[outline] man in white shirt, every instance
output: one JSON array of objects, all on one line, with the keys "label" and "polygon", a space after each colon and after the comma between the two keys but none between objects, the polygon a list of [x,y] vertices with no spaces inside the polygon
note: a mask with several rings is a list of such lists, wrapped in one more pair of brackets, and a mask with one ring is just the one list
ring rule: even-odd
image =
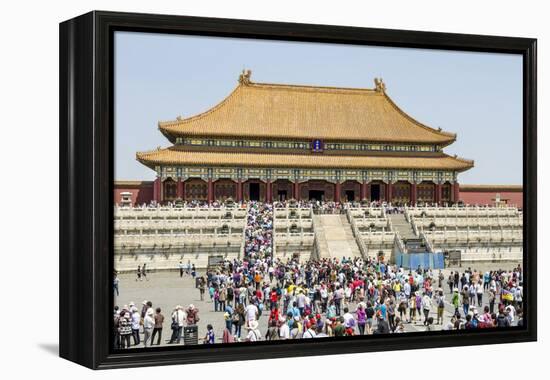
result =
[{"label": "man in white shirt", "polygon": [[422,299],[422,304],[423,312],[425,317],[424,324],[427,324],[427,319],[428,319],[431,308],[431,298],[425,293]]},{"label": "man in white shirt", "polygon": [[279,319],[280,325],[279,332],[279,336],[281,340],[285,340],[290,338],[290,330],[288,325],[286,322],[286,318],[282,316]]},{"label": "man in white shirt", "polygon": [[177,323],[177,328],[173,328],[173,332],[170,340],[170,344],[175,343],[180,343],[182,335],[183,327],[187,316],[181,305],[177,305],[171,317],[175,326]]},{"label": "man in white shirt", "polygon": [[147,310],[143,325],[144,334],[144,338],[143,343],[144,343],[144,347],[151,346],[152,344],[152,340],[151,338],[155,324],[154,316],[154,312],[152,308],[151,308]]},{"label": "man in white shirt", "polygon": [[476,294],[477,298],[478,306],[481,306],[482,305],[483,289],[483,285],[482,281],[479,281],[475,286]]},{"label": "man in white shirt", "polygon": [[133,306],[131,309],[132,314],[131,317],[132,332],[134,341],[134,345],[139,345],[140,343],[140,337],[139,333],[140,327],[141,316],[137,308],[138,307]]},{"label": "man in white shirt", "polygon": [[256,320],[257,316],[259,312],[257,307],[253,304],[249,304],[246,308],[245,310],[246,314],[246,321],[249,322]]},{"label": "man in white shirt", "polygon": [[410,298],[411,291],[411,287],[408,281],[406,281],[404,285],[404,286],[403,290],[408,300],[409,297]]}]

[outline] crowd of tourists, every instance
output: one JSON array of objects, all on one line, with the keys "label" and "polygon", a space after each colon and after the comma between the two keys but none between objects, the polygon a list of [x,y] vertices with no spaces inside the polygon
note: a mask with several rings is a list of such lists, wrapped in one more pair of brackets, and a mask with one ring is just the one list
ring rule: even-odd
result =
[{"label": "crowd of tourists", "polygon": [[255,202],[250,202],[248,210],[247,221],[244,235],[245,239],[244,246],[244,256],[248,259],[254,259],[272,256],[273,226],[273,206],[270,204]]},{"label": "crowd of tourists", "polygon": [[[140,310],[133,301],[121,308],[115,305],[114,312],[114,347],[118,349],[130,348],[132,346],[138,346],[149,347],[155,345],[161,345],[165,317],[160,307],[154,309],[152,301],[144,301]],[[196,326],[200,320],[198,308],[191,304],[186,308],[178,304],[170,314],[172,334],[168,344],[180,343],[182,339],[182,334],[184,326]]]},{"label": "crowd of tourists", "polygon": [[[202,343],[319,338],[358,335],[402,333],[406,331],[425,331],[442,330],[461,330],[517,326],[523,323],[522,308],[523,304],[522,270],[519,265],[512,271],[497,270],[483,273],[469,269],[462,272],[453,272],[446,277],[439,271],[419,269],[412,271],[374,260],[364,260],[360,258],[312,260],[304,264],[291,260],[284,262],[259,253],[262,249],[251,251],[248,259],[223,262],[215,271],[209,271],[199,281],[208,292],[214,311],[220,312],[220,322],[224,327],[222,336],[215,336],[213,325],[208,325]],[[164,317],[159,309],[154,309],[151,302],[145,302],[140,311],[133,303],[115,310],[115,344],[122,349],[136,344],[153,345],[158,334],[156,345],[160,343]],[[191,304],[187,309],[177,305],[170,316],[172,332],[170,343],[180,343],[183,326],[198,324],[198,308]],[[264,224],[263,214],[270,212],[259,207],[256,220]],[[260,329],[260,318],[266,318],[268,327]],[[143,342],[139,338],[140,327],[143,331]],[[448,287],[450,296],[443,290]]]},{"label": "crowd of tourists", "polygon": [[[203,302],[206,291],[213,305],[212,310],[220,313],[220,321],[215,330],[211,323],[200,333],[203,343],[319,338],[358,335],[402,333],[412,331],[434,331],[439,324],[438,330],[459,330],[521,326],[523,322],[523,273],[519,265],[511,271],[499,270],[482,273],[472,269],[451,272],[447,277],[440,271],[419,268],[410,270],[373,259],[352,258],[312,260],[302,264],[292,258],[285,261],[273,258],[273,208],[285,206],[289,203],[273,203],[248,202],[243,259],[226,261],[198,278],[197,285]],[[116,348],[127,348],[131,346],[149,346],[161,343],[162,329],[165,318],[160,308],[154,308],[151,301],[144,301],[140,311],[134,303],[114,308],[114,342]],[[185,307],[178,305],[170,313],[171,334],[169,343],[181,343],[184,326],[197,326],[199,319],[198,308],[193,305]],[[337,213],[352,204],[289,201],[293,206],[318,208],[322,213]],[[383,204],[387,212],[402,212],[402,207]],[[260,328],[260,318],[265,318],[268,327]],[[143,266],[138,279],[146,279]],[[224,333],[216,337],[221,325]],[[180,278],[184,272],[180,266]],[[193,278],[197,275],[193,266]]]},{"label": "crowd of tourists", "polygon": [[[351,335],[398,333],[405,332],[406,325],[418,322],[421,330],[432,331],[437,323],[444,330],[504,327],[522,324],[522,272],[519,266],[512,271],[495,271],[482,273],[469,269],[458,275],[452,273],[449,277],[453,287],[450,299],[446,300],[444,289],[445,279],[443,273],[420,269],[411,271],[373,260],[353,259],[312,261],[302,265],[295,261],[283,262],[266,258],[253,261],[239,261],[227,262],[224,267],[215,273],[207,273],[207,283],[214,295],[221,287],[227,295],[220,308],[219,301],[213,298],[217,311],[223,307],[225,324],[224,342],[231,336],[236,340],[291,339]],[[267,331],[260,331],[257,321],[265,313],[268,319]],[[455,307],[451,317],[443,326],[446,303]],[[483,292],[488,296],[488,305],[482,306]],[[471,288],[482,293],[475,293],[473,300]],[[243,327],[247,330],[246,336],[241,335]],[[455,285],[463,286],[460,293]]]}]

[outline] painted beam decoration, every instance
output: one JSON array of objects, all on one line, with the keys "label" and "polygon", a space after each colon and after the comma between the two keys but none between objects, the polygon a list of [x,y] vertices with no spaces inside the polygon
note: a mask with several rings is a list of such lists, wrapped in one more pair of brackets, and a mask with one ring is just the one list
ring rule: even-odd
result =
[{"label": "painted beam decoration", "polygon": [[[457,182],[458,173],[449,171],[445,172],[441,171],[416,171],[412,170],[404,171],[398,171],[397,175],[392,171],[352,171],[342,170],[339,178],[341,182],[350,180],[354,181],[367,183],[375,181],[389,182],[390,181],[407,181],[413,183],[419,183],[424,181],[441,183],[446,182],[453,183]],[[271,180],[286,179],[293,180],[294,173],[290,170],[281,168],[265,169],[242,169],[222,167],[212,167],[212,179],[229,179],[235,181],[240,179],[253,178],[264,180],[271,179]],[[161,179],[165,180],[170,178],[174,180],[180,179],[185,180],[192,178],[200,178],[205,180],[209,179],[208,168],[186,167],[173,167],[162,167],[161,172],[162,172]],[[301,169],[297,169],[301,181],[316,180],[322,179],[331,182],[337,182],[337,170],[321,169]]]}]

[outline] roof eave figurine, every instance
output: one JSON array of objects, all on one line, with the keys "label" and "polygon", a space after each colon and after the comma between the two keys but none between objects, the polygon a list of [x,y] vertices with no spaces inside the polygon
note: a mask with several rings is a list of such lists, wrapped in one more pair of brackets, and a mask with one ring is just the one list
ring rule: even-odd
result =
[{"label": "roof eave figurine", "polygon": [[375,87],[375,91],[383,93],[385,93],[386,89],[386,86],[382,78],[374,78]]},{"label": "roof eave figurine", "polygon": [[244,70],[244,68],[242,72],[239,76],[239,83],[245,85],[247,85],[251,83],[251,70]]}]

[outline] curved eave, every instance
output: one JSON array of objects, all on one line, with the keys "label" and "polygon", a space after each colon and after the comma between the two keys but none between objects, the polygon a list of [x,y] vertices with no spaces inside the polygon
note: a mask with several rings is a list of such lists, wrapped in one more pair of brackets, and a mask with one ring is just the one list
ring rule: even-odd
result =
[{"label": "curved eave", "polygon": [[155,166],[160,164],[154,159],[152,159],[152,154],[156,151],[150,151],[146,152],[136,152],[136,159],[137,161],[153,170],[155,170]]},{"label": "curved eave", "polygon": [[353,156],[313,154],[256,153],[219,151],[205,151],[187,150],[175,147],[165,149],[136,153],[136,159],[143,164],[154,170],[155,166],[173,165],[178,166],[261,167],[299,168],[348,169],[360,170],[365,169],[426,170],[445,170],[462,172],[473,167],[475,162],[466,159],[444,155],[428,157],[408,156]]},{"label": "curved eave", "polygon": [[472,168],[475,166],[475,161],[460,157],[455,155],[452,158],[464,164],[464,168],[456,171],[460,172],[463,172]]},{"label": "curved eave", "polygon": [[440,129],[438,130],[428,126],[420,122],[401,109],[385,92],[384,95],[389,103],[393,106],[396,111],[416,125],[435,134],[446,138],[440,142],[434,143],[439,145],[443,147],[447,146],[455,142],[457,137],[456,133],[447,132]]}]

